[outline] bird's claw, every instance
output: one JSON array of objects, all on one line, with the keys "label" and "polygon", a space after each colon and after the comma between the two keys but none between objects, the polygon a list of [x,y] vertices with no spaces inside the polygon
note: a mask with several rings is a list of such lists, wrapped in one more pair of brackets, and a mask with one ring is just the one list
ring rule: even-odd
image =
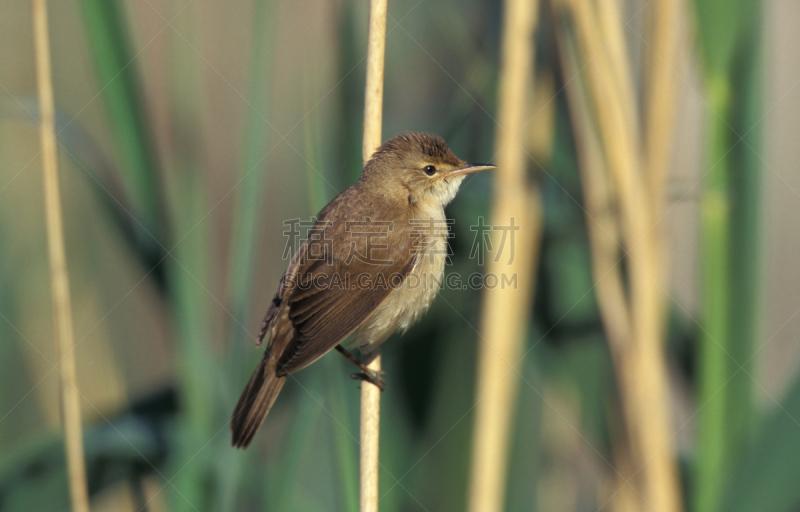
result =
[{"label": "bird's claw", "polygon": [[368,382],[374,385],[380,389],[380,391],[384,391],[386,387],[386,382],[382,376],[385,372],[377,372],[373,370],[363,372],[350,374],[350,378],[356,380],[360,380]]}]

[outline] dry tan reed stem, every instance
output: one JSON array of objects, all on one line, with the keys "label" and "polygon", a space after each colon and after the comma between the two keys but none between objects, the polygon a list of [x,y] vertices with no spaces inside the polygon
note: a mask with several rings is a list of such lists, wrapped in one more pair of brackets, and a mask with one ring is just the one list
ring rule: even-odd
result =
[{"label": "dry tan reed stem", "polygon": [[[644,147],[646,151],[646,169],[650,196],[655,218],[660,220],[666,208],[666,181],[671,155],[675,117],[678,80],[674,70],[678,68],[678,41],[680,5],[678,0],[655,0],[651,3],[649,26],[650,39],[644,48],[649,57],[645,68],[648,73],[645,80],[645,114]],[[654,234],[661,287],[666,285],[668,270],[666,229],[656,229]],[[666,322],[666,314],[661,321]],[[662,323],[662,331],[666,328]]]},{"label": "dry tan reed stem", "polygon": [[534,272],[540,228],[540,206],[538,192],[530,186],[526,175],[525,150],[528,134],[525,130],[528,114],[528,94],[533,73],[533,36],[539,2],[526,0],[506,0],[503,22],[499,94],[497,140],[498,168],[495,172],[495,188],[491,214],[491,225],[507,226],[513,221],[520,229],[514,234],[515,246],[500,243],[501,232],[494,231],[493,247],[499,249],[488,264],[488,272],[498,276],[517,277],[517,287],[501,286],[485,290],[481,321],[481,342],[478,355],[477,396],[468,507],[471,512],[496,512],[504,509],[509,440],[519,384],[516,366],[521,357],[532,296]]},{"label": "dry tan reed stem", "polygon": [[[569,80],[565,86],[570,107],[570,113],[575,139],[587,218],[587,227],[591,251],[592,272],[596,281],[596,293],[603,323],[610,343],[615,346],[611,351],[613,357],[624,349],[630,338],[630,314],[620,264],[620,244],[613,205],[615,200],[603,156],[602,148],[592,120],[589,100],[580,80]],[[579,67],[575,61],[564,31],[558,30],[560,60],[567,76],[578,76]]]},{"label": "dry tan reed stem", "polygon": [[368,161],[375,150],[380,146],[382,139],[382,104],[383,100],[385,45],[387,10],[387,0],[370,0],[365,97],[364,126],[362,154],[364,164]]},{"label": "dry tan reed stem", "polygon": [[[364,126],[362,154],[365,164],[381,143],[385,42],[387,11],[387,0],[370,0],[365,97]],[[379,467],[380,399],[380,388],[364,381],[361,388],[360,461],[360,512],[378,512]],[[380,349],[374,349],[367,357],[366,362],[369,368],[377,372],[381,371],[381,362]]]},{"label": "dry tan reed stem", "polygon": [[[364,381],[361,388],[361,405],[360,444],[360,512],[377,512],[379,496],[379,444],[380,422],[380,389],[376,386]],[[370,362],[366,365],[371,369],[380,372],[381,368],[380,348],[368,354],[366,360]]]},{"label": "dry tan reed stem", "polygon": [[55,119],[46,0],[32,0],[33,35],[35,48],[38,96],[40,107],[40,136],[41,140],[45,210],[51,285],[54,331],[56,342],[56,352],[61,359],[60,372],[62,379],[60,383],[64,435],[71,502],[73,512],[89,512],[89,500],[83,448],[80,400],[77,381],[68,274],[64,241],[62,212],[59,189],[58,155],[55,128]]},{"label": "dry tan reed stem", "polygon": [[614,23],[595,24],[595,20],[620,15],[608,11],[614,7],[602,1],[595,3],[590,0],[569,0],[575,20],[579,43],[589,76],[589,90],[596,110],[598,124],[608,166],[618,196],[623,239],[629,265],[629,293],[631,324],[631,340],[615,357],[620,380],[627,431],[630,439],[633,466],[640,470],[644,500],[654,509],[665,512],[676,512],[682,509],[670,434],[670,417],[666,367],[663,350],[662,327],[661,267],[658,254],[657,237],[652,230],[657,229],[639,148],[638,131],[627,112],[635,111],[635,107],[625,103],[636,99],[622,95],[624,78],[614,77],[615,69],[622,69],[620,63],[614,64],[614,50],[604,51],[604,42],[614,36],[602,31],[613,30]]},{"label": "dry tan reed stem", "polygon": [[645,51],[650,55],[647,68],[649,75],[646,80],[645,145],[647,160],[647,171],[650,182],[650,194],[658,216],[663,211],[666,194],[665,188],[667,173],[670,161],[674,129],[678,81],[674,71],[678,66],[678,41],[680,5],[679,0],[653,0],[652,5],[649,34],[652,34]]},{"label": "dry tan reed stem", "polygon": [[622,22],[620,15],[622,8],[619,0],[602,0],[596,1],[598,8],[598,24],[604,37],[603,42],[606,46],[604,52],[611,70],[610,74],[615,92],[621,99],[626,123],[638,133],[638,119],[635,101],[636,93],[630,68],[630,59],[626,41],[627,32]]},{"label": "dry tan reed stem", "polygon": [[[587,218],[587,227],[591,251],[592,273],[596,281],[595,289],[602,320],[616,369],[624,365],[620,358],[630,340],[630,315],[620,263],[620,244],[613,207],[613,188],[610,184],[599,138],[591,117],[590,103],[583,85],[578,78],[565,83],[576,144]],[[610,476],[608,488],[602,488],[601,502],[609,502],[614,512],[633,512],[639,509],[638,504],[639,497],[632,484],[624,483],[633,479],[635,473],[630,464],[629,450],[624,442],[618,442],[623,433],[616,437],[613,449],[616,472]],[[579,76],[573,47],[564,30],[557,30],[559,54],[566,76]]]}]

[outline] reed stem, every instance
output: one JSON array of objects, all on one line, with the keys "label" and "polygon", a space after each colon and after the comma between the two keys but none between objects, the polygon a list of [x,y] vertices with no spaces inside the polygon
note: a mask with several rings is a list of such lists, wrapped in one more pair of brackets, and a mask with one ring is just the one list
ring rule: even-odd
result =
[{"label": "reed stem", "polygon": [[[380,422],[380,389],[364,380],[361,387],[360,462],[360,512],[377,512],[379,497],[379,444]],[[381,367],[380,348],[369,353],[367,367],[380,373]]]},{"label": "reed stem", "polygon": [[[589,95],[596,113],[598,134],[605,153],[606,164],[618,204],[621,238],[628,266],[627,302],[629,322],[628,339],[617,342],[610,336],[612,354],[618,379],[623,414],[633,465],[640,474],[642,500],[658,511],[679,512],[682,508],[677,470],[670,433],[669,392],[664,344],[664,313],[663,280],[664,263],[661,230],[654,202],[650,200],[649,180],[644,172],[646,159],[641,153],[635,98],[630,92],[632,71],[624,47],[618,49],[614,43],[625,44],[614,35],[622,30],[618,11],[611,3],[586,0],[570,0],[563,2],[574,16],[576,36],[581,56],[586,63]],[[604,41],[610,41],[607,51]]]},{"label": "reed stem", "polygon": [[720,434],[727,431],[726,392],[719,393],[725,386],[730,377],[728,358],[729,342],[729,311],[730,289],[729,272],[730,206],[729,195],[728,128],[727,121],[731,95],[726,76],[713,76],[708,79],[708,96],[712,107],[721,117],[714,116],[710,119],[709,146],[709,160],[712,166],[707,174],[701,209],[702,234],[703,318],[699,357],[700,395],[706,404],[699,412],[697,472],[697,490],[695,494],[695,509],[699,512],[712,512],[717,511],[721,500],[729,449],[726,436]]},{"label": "reed stem", "polygon": [[498,512],[504,509],[508,462],[508,451],[520,378],[515,368],[522,355],[534,285],[537,252],[541,226],[539,189],[530,185],[526,171],[526,158],[524,141],[528,140],[526,106],[530,104],[530,85],[533,74],[534,51],[533,39],[539,2],[522,0],[506,0],[503,21],[498,113],[498,127],[496,140],[498,169],[494,173],[496,185],[491,212],[491,225],[496,226],[517,226],[514,243],[502,243],[499,230],[492,229],[492,247],[498,248],[488,266],[488,273],[516,280],[517,286],[497,287],[486,290],[481,315],[481,330],[482,342],[479,347],[476,394],[479,398],[476,407],[468,501],[468,509],[472,512]]},{"label": "reed stem", "polygon": [[[387,10],[387,0],[370,0],[365,97],[364,124],[362,155],[365,164],[381,143],[385,46]],[[360,464],[360,512],[378,512],[380,406],[380,388],[365,381],[361,387]],[[377,372],[381,370],[380,349],[375,349],[367,355],[365,362],[369,368]]]},{"label": "reed stem", "polygon": [[68,273],[65,249],[62,212],[59,189],[58,154],[55,127],[55,116],[46,0],[32,0],[33,33],[35,48],[38,98],[41,110],[40,135],[41,140],[45,210],[53,312],[54,334],[56,341],[56,352],[61,360],[59,371],[62,377],[60,381],[62,416],[72,512],[89,512],[89,499],[83,445],[80,403],[80,395],[78,390]]}]

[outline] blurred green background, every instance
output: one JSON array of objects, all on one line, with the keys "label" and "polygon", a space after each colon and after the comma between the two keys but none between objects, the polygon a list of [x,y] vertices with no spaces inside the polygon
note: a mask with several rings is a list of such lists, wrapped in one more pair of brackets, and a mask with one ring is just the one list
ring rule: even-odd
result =
[{"label": "blurred green background", "polygon": [[[251,343],[284,267],[284,219],[307,219],[360,173],[367,6],[365,1],[75,0],[49,3],[62,184],[90,491],[94,511],[358,510],[358,392],[349,363],[334,353],[290,379],[250,450],[231,449],[227,420],[261,352]],[[668,327],[667,346],[674,436],[687,510],[800,511],[800,266],[800,132],[799,2],[682,2],[675,136],[667,186]],[[573,511],[609,510],[615,489],[612,448],[619,429],[616,383],[595,296],[575,145],[554,34],[559,28],[544,1],[536,38],[536,87],[530,113],[535,133],[529,166],[543,193],[544,229],[526,358],[516,367],[524,377],[516,410],[506,509],[511,510]],[[18,0],[0,5],[0,511],[56,511],[69,509],[59,419],[57,357],[52,344],[30,5]],[[382,396],[381,511],[461,511],[466,507],[480,291],[445,289],[421,322],[383,349],[389,387]],[[442,136],[461,159],[493,162],[501,4],[493,1],[393,0],[389,2],[383,139],[405,131],[427,131]],[[701,386],[700,343],[704,333],[701,198],[710,187],[704,178],[718,150],[727,160],[724,190],[731,202],[728,291],[734,312],[728,320],[729,354],[722,355],[721,388]],[[446,212],[454,220],[450,271],[466,276],[481,269],[469,256],[475,234],[469,228],[488,214],[492,180],[486,172],[468,180]],[[648,0],[621,1],[626,39],[634,56],[643,53]],[[702,413],[706,404],[725,399],[727,418]],[[701,432],[724,439],[718,447],[704,448]],[[714,124],[723,126],[720,140],[708,140]]]}]

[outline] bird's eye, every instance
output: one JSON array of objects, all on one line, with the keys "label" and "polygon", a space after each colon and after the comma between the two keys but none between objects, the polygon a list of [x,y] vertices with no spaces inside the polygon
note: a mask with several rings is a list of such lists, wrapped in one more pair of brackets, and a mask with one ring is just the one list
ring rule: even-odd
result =
[{"label": "bird's eye", "polygon": [[433,176],[436,172],[436,167],[432,165],[428,165],[423,168],[424,173],[429,176]]}]

